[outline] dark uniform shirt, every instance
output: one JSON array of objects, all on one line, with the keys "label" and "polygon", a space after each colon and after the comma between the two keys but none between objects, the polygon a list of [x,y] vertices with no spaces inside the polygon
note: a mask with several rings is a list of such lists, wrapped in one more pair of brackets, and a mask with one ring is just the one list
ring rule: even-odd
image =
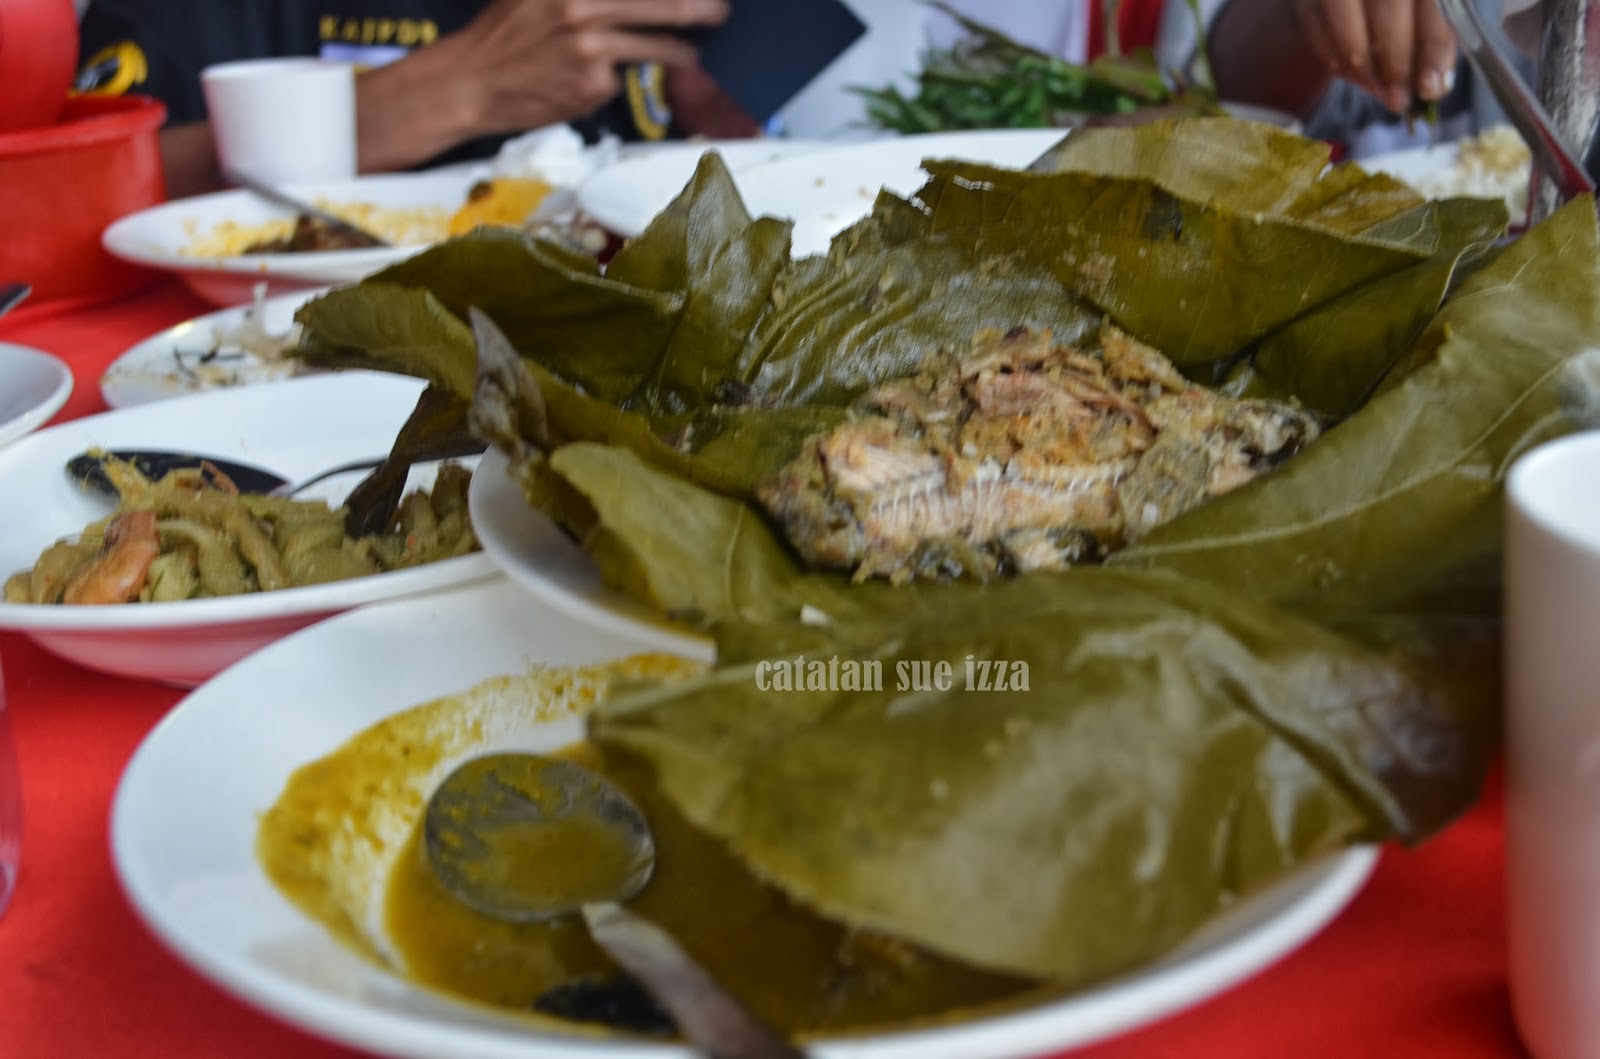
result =
[{"label": "dark uniform shirt", "polygon": [[[200,72],[205,66],[226,61],[277,56],[318,55],[368,66],[382,64],[465,26],[486,5],[488,0],[91,0],[80,21],[80,89],[117,94],[133,92],[159,97],[167,105],[172,125],[206,119]],[[634,140],[640,135],[625,101],[618,99],[575,125],[590,141],[607,131]],[[506,136],[476,139],[426,163],[433,164],[490,154]]]}]

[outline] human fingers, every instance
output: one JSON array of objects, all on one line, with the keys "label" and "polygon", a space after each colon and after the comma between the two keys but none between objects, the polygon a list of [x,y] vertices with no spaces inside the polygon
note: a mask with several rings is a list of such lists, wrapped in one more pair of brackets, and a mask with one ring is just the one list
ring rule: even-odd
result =
[{"label": "human fingers", "polygon": [[1337,74],[1370,90],[1376,87],[1373,69],[1366,13],[1361,0],[1318,0],[1315,6],[1320,15],[1334,55],[1333,70]]},{"label": "human fingers", "polygon": [[1427,101],[1435,101],[1447,94],[1453,86],[1458,53],[1455,34],[1434,0],[1417,0],[1413,67],[1415,76],[1414,90],[1418,98]]},{"label": "human fingers", "polygon": [[574,36],[574,47],[583,59],[602,64],[657,63],[666,66],[694,65],[698,58],[697,49],[690,43],[672,34],[644,33],[605,29],[586,30]]},{"label": "human fingers", "polygon": [[1414,3],[1410,0],[1365,0],[1365,14],[1374,79],[1380,96],[1391,111],[1398,113],[1404,112],[1410,104],[1413,83],[1414,37]]},{"label": "human fingers", "polygon": [[688,26],[721,24],[729,15],[728,0],[565,0],[570,20],[577,23],[602,24],[618,26]]}]

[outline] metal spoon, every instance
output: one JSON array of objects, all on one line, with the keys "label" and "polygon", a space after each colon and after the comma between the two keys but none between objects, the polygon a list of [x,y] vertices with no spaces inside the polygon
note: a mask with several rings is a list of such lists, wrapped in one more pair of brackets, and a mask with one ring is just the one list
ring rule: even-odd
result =
[{"label": "metal spoon", "polygon": [[447,890],[470,907],[493,918],[527,923],[581,913],[595,942],[642,985],[671,1016],[689,1043],[704,1055],[724,1059],[804,1059],[802,1054],[730,995],[663,930],[619,904],[640,892],[654,870],[655,848],[648,824],[636,806],[607,779],[572,762],[530,754],[496,754],[470,760],[453,771],[430,797],[424,819],[424,846],[436,877]]},{"label": "metal spoon", "polygon": [[0,284],[0,315],[3,315],[22,301],[31,293],[31,286],[25,283],[16,282],[12,283]]},{"label": "metal spoon", "polygon": [[[313,485],[340,474],[369,470],[382,464],[386,458],[381,456],[340,464],[298,481],[293,482],[271,471],[250,464],[201,454],[155,450],[96,450],[75,455],[64,465],[69,476],[89,488],[115,498],[120,494],[104,469],[105,460],[112,457],[132,463],[147,479],[157,480],[176,469],[203,469],[209,464],[227,477],[243,493],[282,497],[294,496]],[[468,455],[483,451],[481,444],[470,452],[455,452],[448,455]]]},{"label": "metal spoon", "polygon": [[350,232],[371,247],[389,247],[393,245],[390,241],[349,220],[245,174],[236,171],[224,174],[227,180],[240,186],[269,201],[320,221],[329,226]]}]

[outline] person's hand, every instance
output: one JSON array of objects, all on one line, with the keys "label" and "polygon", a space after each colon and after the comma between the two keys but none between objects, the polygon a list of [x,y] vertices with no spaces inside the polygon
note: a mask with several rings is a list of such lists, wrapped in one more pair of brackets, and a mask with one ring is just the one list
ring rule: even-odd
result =
[{"label": "person's hand", "polygon": [[1396,113],[1403,113],[1415,98],[1430,103],[1447,94],[1453,82],[1457,51],[1455,37],[1434,0],[1287,0],[1295,26],[1308,49],[1328,66],[1329,71],[1372,92]]},{"label": "person's hand", "polygon": [[619,66],[653,61],[668,67],[694,65],[695,47],[669,31],[673,28],[720,24],[728,15],[727,0],[494,0],[466,28],[444,37],[413,59],[427,54],[432,68],[449,71],[451,92],[467,110],[474,134],[518,131],[588,115],[620,91]]}]

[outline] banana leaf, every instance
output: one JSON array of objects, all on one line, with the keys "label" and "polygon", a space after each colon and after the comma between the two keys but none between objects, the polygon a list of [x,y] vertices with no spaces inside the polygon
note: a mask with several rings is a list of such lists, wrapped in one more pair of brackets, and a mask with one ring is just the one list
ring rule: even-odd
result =
[{"label": "banana leaf", "polygon": [[1453,199],[1426,207],[1442,234],[1439,251],[1426,260],[1341,295],[1263,340],[1253,353],[1250,380],[1239,392],[1254,397],[1297,400],[1333,419],[1343,419],[1362,404],[1437,313],[1449,291],[1492,257],[1492,249],[1504,232],[1509,218],[1502,202],[1480,199]]},{"label": "banana leaf", "polygon": [[1571,428],[1559,403],[1563,366],[1600,337],[1600,255],[1591,200],[1574,201],[1502,251],[1495,261],[1466,279],[1362,408],[1280,470],[1175,519],[1109,560],[1113,565],[1172,571],[1324,616],[1374,614],[1410,607],[1411,599],[1446,594],[1454,614],[1498,615],[1499,511],[1503,478],[1515,456]]},{"label": "banana leaf", "polygon": [[[1102,140],[1150,161],[1138,172],[1016,173],[972,164],[930,163],[933,177],[911,202],[883,195],[870,218],[838,237],[827,255],[787,261],[786,224],[748,217],[718,156],[709,153],[680,198],[602,274],[569,255],[524,237],[481,231],[434,248],[359,284],[318,298],[298,314],[306,336],[298,355],[314,364],[405,370],[468,394],[474,361],[469,332],[460,322],[472,305],[487,313],[518,348],[564,382],[649,419],[660,434],[740,393],[766,407],[845,404],[871,385],[913,370],[932,350],[963,342],[977,329],[1028,324],[1074,342],[1095,332],[1104,316],[1195,369],[1223,359],[1351,289],[1441,253],[1438,232],[1415,218],[1414,203],[1390,201],[1396,213],[1361,234],[1243,209],[1231,184],[1206,193],[1203,169],[1173,193],[1178,157],[1215,131],[1250,125],[1221,119],[1192,119],[1103,132]],[[1318,186],[1302,161],[1279,179],[1293,183],[1276,199],[1304,203]],[[1251,135],[1272,145],[1308,141],[1253,125]],[[1164,155],[1151,146],[1176,137],[1178,143]]]},{"label": "banana leaf", "polygon": [[[636,695],[603,708],[590,720],[593,739],[650,760],[664,789],[696,824],[726,840],[758,872],[831,917],[890,932],[980,966],[1079,985],[1140,965],[1296,864],[1341,846],[1434,823],[1410,816],[1419,805],[1434,812],[1470,794],[1474,766],[1459,728],[1391,663],[1319,628],[1237,595],[1169,576],[1086,569],[992,586],[946,585],[937,592],[943,613],[898,620],[889,636],[847,638],[797,625],[735,623],[720,630],[718,671],[693,685]],[[796,659],[878,663],[882,688],[848,692],[775,690],[762,668]],[[993,660],[1026,666],[1027,687],[982,691]],[[917,666],[948,663],[948,689],[922,679]],[[1379,705],[1394,703],[1407,719],[1403,742]]]}]

